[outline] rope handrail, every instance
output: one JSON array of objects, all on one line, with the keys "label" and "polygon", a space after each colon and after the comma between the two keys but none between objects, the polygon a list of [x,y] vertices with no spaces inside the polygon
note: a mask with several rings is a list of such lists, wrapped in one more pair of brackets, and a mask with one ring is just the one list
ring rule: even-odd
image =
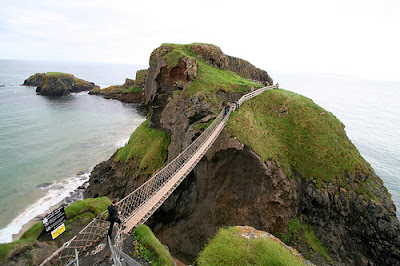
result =
[{"label": "rope handrail", "polygon": [[[239,107],[243,102],[256,96],[267,90],[275,88],[277,86],[269,86],[254,91],[242,96],[232,107],[226,115],[224,113],[224,108],[215,119],[198,138],[197,138],[176,157],[152,177],[135,190],[126,196],[117,203],[119,209],[121,213],[120,218],[122,222],[128,221],[159,191],[191,160],[191,164],[179,180],[175,181],[174,185],[153,207],[139,223],[144,223],[156,209],[160,206],[191,171],[204,155],[212,144],[217,138],[224,127],[232,111]],[[108,222],[104,220],[108,212],[107,210],[100,214],[95,218],[74,237],[55,253],[40,265],[44,265],[58,254],[61,263],[66,264],[75,257],[75,248],[80,254],[89,248],[105,236],[108,226]],[[116,241],[116,246],[122,242],[121,230],[117,230]],[[207,147],[199,154],[200,148],[204,146],[208,142]],[[197,152],[197,158],[193,157]]]}]

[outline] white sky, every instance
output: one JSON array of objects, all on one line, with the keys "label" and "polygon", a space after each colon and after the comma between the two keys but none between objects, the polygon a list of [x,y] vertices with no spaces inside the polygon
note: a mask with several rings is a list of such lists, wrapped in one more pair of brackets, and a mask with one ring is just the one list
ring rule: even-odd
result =
[{"label": "white sky", "polygon": [[219,46],[226,54],[242,58],[267,71],[273,71],[348,75],[382,79],[400,80],[400,0],[283,0],[267,1],[241,0],[211,0],[192,1],[164,0],[160,1],[106,0],[2,0],[0,11],[0,58],[121,63],[147,65],[152,50],[164,43],[177,43],[186,44],[196,42],[211,43]]}]

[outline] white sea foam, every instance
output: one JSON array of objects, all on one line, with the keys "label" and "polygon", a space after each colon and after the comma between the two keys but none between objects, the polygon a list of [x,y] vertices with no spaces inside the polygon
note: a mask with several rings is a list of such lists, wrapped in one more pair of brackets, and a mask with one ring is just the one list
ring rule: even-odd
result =
[{"label": "white sea foam", "polygon": [[130,137],[123,139],[117,142],[116,144],[117,148],[119,148],[125,146],[128,142]]},{"label": "white sea foam", "polygon": [[89,94],[89,91],[83,91],[75,93],[74,92],[74,96],[83,96]]},{"label": "white sea foam", "polygon": [[56,182],[50,186],[51,188],[47,191],[46,195],[39,199],[34,203],[25,209],[4,228],[0,230],[0,243],[5,243],[12,242],[12,238],[14,234],[18,234],[24,225],[36,217],[46,214],[52,207],[58,204],[71,195],[77,188],[85,183],[89,178],[89,172],[79,176],[72,177]]}]

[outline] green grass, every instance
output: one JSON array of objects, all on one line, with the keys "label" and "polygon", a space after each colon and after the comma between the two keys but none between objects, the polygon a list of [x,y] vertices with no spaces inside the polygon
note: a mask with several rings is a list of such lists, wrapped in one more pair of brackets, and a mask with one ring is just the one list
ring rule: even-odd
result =
[{"label": "green grass", "polygon": [[208,126],[216,119],[212,119],[210,120],[205,123],[198,123],[194,125],[194,128],[198,130],[203,131],[208,128]]},{"label": "green grass", "polygon": [[43,223],[42,222],[38,222],[33,225],[26,231],[24,233],[20,238],[19,240],[9,243],[4,244],[0,244],[0,261],[1,261],[5,262],[9,256],[10,252],[16,249],[23,249],[27,247],[31,247],[42,232],[44,229]]},{"label": "green grass", "polygon": [[105,94],[117,94],[121,92],[122,91],[123,91],[122,87],[118,85],[112,85],[114,86],[110,86],[103,89],[97,88],[92,89],[91,91],[95,92],[99,92]]},{"label": "green grass", "polygon": [[303,225],[304,235],[307,243],[312,249],[320,254],[329,262],[333,262],[333,261],[328,255],[328,249],[324,246],[322,244],[319,239],[315,236],[314,232],[309,225]]},{"label": "green grass", "polygon": [[298,94],[279,89],[266,91],[259,96],[247,101],[241,106],[239,111],[232,114],[227,127],[229,132],[254,150],[265,161],[269,160],[279,162],[288,176],[292,176],[292,169],[306,179],[315,179],[319,183],[323,181],[330,181],[336,178],[342,178],[346,172],[354,174],[358,171],[370,172],[369,164],[365,161],[346,135],[343,124],[331,113],[316,105],[312,100]]},{"label": "green grass", "polygon": [[140,88],[134,86],[131,86],[131,87],[127,89],[122,91],[124,93],[132,93],[143,92],[143,90],[144,89]]},{"label": "green grass", "polygon": [[185,52],[180,49],[175,49],[171,51],[171,52],[166,55],[165,54],[165,59],[166,57],[167,61],[169,68],[172,68],[178,65],[179,61],[182,57],[186,56]]},{"label": "green grass", "polygon": [[234,92],[244,92],[249,91],[251,87],[258,88],[263,86],[243,78],[234,72],[231,71],[218,69],[209,65],[202,60],[196,57],[198,64],[198,70],[196,78],[189,86],[186,92],[187,95],[193,95],[201,93],[203,94],[215,96],[217,91]]},{"label": "green grass", "polygon": [[115,160],[126,163],[133,158],[140,164],[140,169],[147,174],[152,174],[159,170],[163,165],[167,158],[168,152],[168,146],[170,142],[170,136],[163,131],[150,128],[150,121],[147,120],[141,124],[132,134],[127,145],[118,150]]},{"label": "green grass", "polygon": [[2,244],[0,244],[0,262],[6,262],[8,258],[10,253],[14,250],[19,249],[23,249],[27,247],[32,247],[34,243],[34,240],[32,239],[21,239],[10,243]]},{"label": "green grass", "polygon": [[[107,209],[107,206],[111,204],[111,200],[106,197],[100,197],[98,198],[91,198],[79,201],[76,202],[65,208],[65,212],[68,220],[67,220],[66,224],[71,222],[75,219],[80,218],[82,219],[83,223],[87,223],[97,215]],[[18,249],[23,249],[28,247],[32,247],[34,243],[37,239],[44,229],[42,222],[38,222],[33,225],[21,236],[19,240],[9,243],[4,244],[0,244],[0,261],[6,261],[11,251]]]},{"label": "green grass", "polygon": [[196,262],[199,265],[304,265],[301,261],[290,252],[279,244],[272,240],[263,238],[255,239],[248,239],[240,236],[240,231],[237,227],[221,228],[214,238],[210,240],[204,249],[200,254]]},{"label": "green grass", "polygon": [[135,83],[138,84],[144,84],[147,71],[147,69],[142,69],[144,70],[139,70],[136,72],[136,76]]},{"label": "green grass", "polygon": [[150,228],[142,224],[137,227],[134,232],[137,240],[151,251],[151,255],[149,254],[145,256],[147,257],[150,255],[152,261],[152,265],[174,265],[174,264],[170,256],[168,251],[164,245],[155,237]]},{"label": "green grass", "polygon": [[216,96],[218,92],[231,92],[229,93],[238,92],[243,93],[249,91],[252,87],[256,88],[260,88],[263,86],[243,78],[234,72],[228,70],[222,69],[218,69],[209,65],[202,60],[194,53],[190,49],[190,45],[186,45],[186,53],[196,59],[198,66],[197,76],[193,81],[184,91],[186,96],[200,95],[211,103],[215,104],[219,104],[221,103],[216,101],[217,97]]},{"label": "green grass", "polygon": [[36,240],[42,232],[44,230],[44,226],[42,222],[38,222],[33,225],[26,231],[23,234],[20,238],[21,239],[29,239]]},{"label": "green grass", "polygon": [[322,244],[319,239],[315,235],[315,234],[310,225],[304,222],[301,222],[296,218],[289,220],[288,227],[288,235],[281,234],[281,240],[287,243],[291,243],[304,240],[310,248],[321,255],[329,262],[334,262],[328,255],[328,249],[324,246]]},{"label": "green grass", "polygon": [[78,215],[80,215],[86,212],[90,212],[94,214],[94,216],[95,216],[106,210],[109,205],[111,204],[111,200],[107,197],[100,197],[96,198],[90,198],[83,200],[75,202],[64,209],[67,217],[67,219],[71,219]]},{"label": "green grass", "polygon": [[74,78],[74,75],[68,73],[56,72],[47,72],[46,75],[49,76],[55,76],[57,75],[70,77]]},{"label": "green grass", "polygon": [[196,77],[190,85],[183,90],[185,96],[189,97],[195,95],[201,96],[202,99],[214,106],[221,107],[222,100],[217,98],[216,96],[218,92],[244,92],[248,91],[252,88],[250,87],[259,88],[263,86],[243,78],[231,71],[218,69],[207,64],[194,53],[191,49],[192,44],[183,45],[179,44],[162,44],[167,48],[173,48],[173,50],[162,57],[167,59],[169,68],[176,66],[181,58],[184,57],[194,58],[197,62],[197,73]]}]

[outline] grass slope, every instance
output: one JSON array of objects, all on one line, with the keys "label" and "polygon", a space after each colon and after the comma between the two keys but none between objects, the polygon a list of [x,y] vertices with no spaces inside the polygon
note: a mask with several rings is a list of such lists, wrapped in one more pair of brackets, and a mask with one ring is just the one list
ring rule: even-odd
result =
[{"label": "grass slope", "polygon": [[[136,236],[136,240],[140,242],[140,243],[146,247],[143,249],[138,245],[138,255],[141,256],[141,255],[152,261],[151,265],[168,265],[172,266],[174,264],[169,253],[167,249],[155,236],[149,227],[145,225],[141,224],[135,229],[134,234]],[[148,256],[140,253],[146,253],[147,249],[150,251]]]},{"label": "grass slope", "polygon": [[359,170],[370,171],[369,165],[361,156],[358,151],[348,138],[344,130],[344,126],[334,115],[315,104],[312,100],[298,94],[278,89],[267,91],[257,97],[247,101],[241,106],[239,111],[233,113],[227,126],[230,133],[252,148],[264,161],[271,160],[280,163],[286,174],[290,176],[293,169],[305,179],[314,179],[318,182],[331,180],[338,177],[343,177],[345,173],[354,173]]},{"label": "grass slope", "polygon": [[286,249],[279,244],[270,239],[261,238],[257,239],[248,239],[240,236],[240,231],[238,228],[230,227],[220,229],[218,233],[209,242],[199,256],[196,262],[199,265],[303,265],[303,263]]},{"label": "grass slope", "polygon": [[182,45],[180,44],[163,44],[163,46],[170,47],[174,49],[163,57],[168,60],[167,61],[169,68],[172,68],[176,66],[181,58],[186,57],[192,58],[196,60],[198,64],[197,67],[197,73],[196,77],[193,81],[187,88],[183,90],[185,95],[189,97],[190,96],[198,95],[212,104],[221,104],[215,95],[219,92],[242,92],[250,91],[251,87],[260,88],[263,86],[241,77],[234,72],[224,69],[220,69],[210,66],[194,53],[191,48],[193,44]]},{"label": "grass slope", "polygon": [[159,170],[163,165],[167,157],[168,153],[167,149],[170,142],[170,136],[163,131],[150,128],[150,121],[146,119],[132,134],[127,145],[118,150],[115,160],[126,163],[132,158],[135,158],[140,165],[140,169],[147,174],[152,174]]}]

